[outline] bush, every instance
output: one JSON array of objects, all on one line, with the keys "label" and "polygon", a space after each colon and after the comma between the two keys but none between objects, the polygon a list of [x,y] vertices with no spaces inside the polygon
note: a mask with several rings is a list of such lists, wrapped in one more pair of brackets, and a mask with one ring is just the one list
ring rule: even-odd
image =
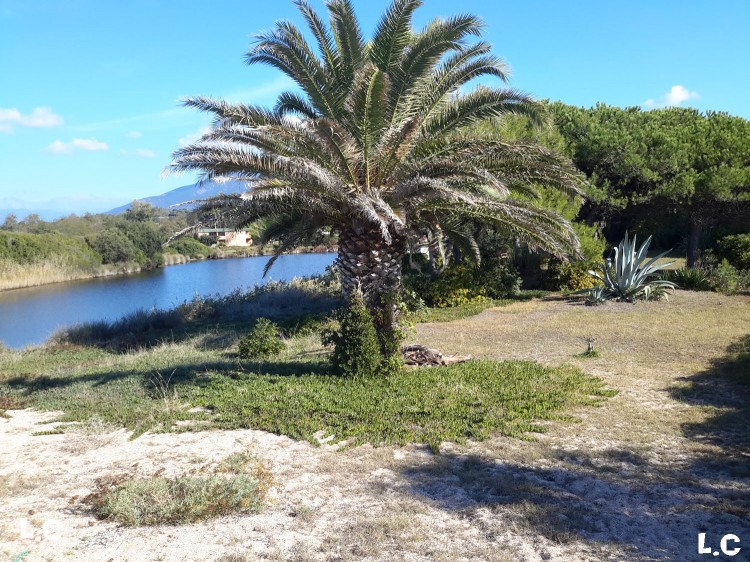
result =
[{"label": "bush", "polygon": [[737,269],[750,270],[750,233],[746,234],[742,234],[727,236],[721,239],[716,246],[717,254],[720,259],[726,259],[729,264]]},{"label": "bush", "polygon": [[94,239],[91,243],[92,248],[102,256],[103,263],[108,264],[112,264],[130,261],[136,261],[140,262],[144,261],[145,257],[135,246],[122,230],[115,228],[110,228],[105,230]]},{"label": "bush", "polygon": [[589,262],[585,261],[563,262],[557,261],[550,266],[548,279],[546,285],[550,290],[559,291],[578,291],[592,288],[597,284],[597,280],[589,273],[589,271],[601,266],[602,262]]},{"label": "bush", "polygon": [[711,270],[710,277],[712,284],[716,290],[727,294],[738,293],[742,293],[750,291],[750,271],[742,271],[732,266],[725,258],[720,264]]},{"label": "bush", "polygon": [[200,259],[208,257],[210,253],[210,248],[194,238],[187,238],[181,238],[171,243],[169,247],[170,249],[179,254],[193,258],[200,258]]},{"label": "bush", "polygon": [[405,277],[405,284],[412,301],[419,302],[420,298],[427,306],[442,308],[482,302],[490,298],[500,298],[518,293],[520,289],[520,277],[512,266],[498,259],[484,261],[478,268],[468,264],[458,264],[448,267],[436,280],[425,274],[412,274]]},{"label": "bush", "polygon": [[675,270],[666,270],[662,273],[661,278],[674,283],[681,289],[699,291],[710,291],[714,289],[714,285],[712,282],[709,271],[699,268],[684,268]]},{"label": "bush", "polygon": [[51,259],[60,259],[74,267],[86,271],[94,271],[101,263],[101,258],[81,237],[57,234],[32,234],[0,231],[0,260],[6,260],[23,265],[32,265]]},{"label": "bush", "polygon": [[343,374],[354,377],[364,377],[376,375],[379,371],[383,358],[375,328],[373,318],[363,301],[361,295],[354,295],[349,302],[347,308],[341,318],[338,330],[324,330],[321,335],[324,345],[334,345],[334,350],[331,356],[331,363]]},{"label": "bush", "polygon": [[259,318],[255,326],[251,332],[240,340],[238,350],[240,357],[247,359],[262,359],[278,355],[285,347],[284,343],[280,338],[278,326],[266,318]]}]

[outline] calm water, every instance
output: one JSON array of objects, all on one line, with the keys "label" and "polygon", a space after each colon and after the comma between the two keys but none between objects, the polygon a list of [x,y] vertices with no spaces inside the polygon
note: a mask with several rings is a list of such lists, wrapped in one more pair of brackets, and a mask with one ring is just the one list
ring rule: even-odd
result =
[{"label": "calm water", "polygon": [[203,261],[168,267],[132,276],[91,280],[0,292],[0,341],[13,348],[42,343],[57,329],[79,323],[98,320],[115,320],[138,309],[170,308],[198,295],[204,296],[228,294],[237,289],[249,289],[272,280],[287,281],[293,278],[321,273],[335,260],[335,254],[300,254],[285,256],[278,259],[265,279],[261,275],[269,257],[260,257]]}]

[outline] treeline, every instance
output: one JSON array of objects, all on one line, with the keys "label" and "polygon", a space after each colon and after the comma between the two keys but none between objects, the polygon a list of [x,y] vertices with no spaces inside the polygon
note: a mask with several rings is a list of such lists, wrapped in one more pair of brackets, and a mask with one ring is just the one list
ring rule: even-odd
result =
[{"label": "treeline", "polygon": [[569,156],[586,178],[586,198],[569,199],[540,188],[527,196],[570,219],[582,245],[582,259],[565,263],[533,252],[504,235],[477,223],[472,229],[483,261],[479,269],[466,268],[464,257],[475,249],[460,247],[460,236],[452,240],[432,240],[426,259],[409,259],[406,285],[429,305],[445,301],[461,302],[514,291],[519,286],[509,270],[512,265],[525,288],[576,290],[593,286],[594,280],[587,272],[604,261],[629,230],[642,241],[653,235],[652,250],[657,253],[671,249],[670,256],[687,265],[703,286],[730,292],[750,290],[750,121],[720,112],[702,113],[693,109],[673,108],[644,111],[638,108],[622,109],[601,104],[587,109],[556,103],[550,103],[550,127],[537,128],[520,116],[476,124],[474,133],[496,138],[500,142],[534,142]]},{"label": "treeline", "polygon": [[637,108],[624,109],[602,105],[586,109],[555,103],[550,106],[556,128],[564,142],[563,149],[591,182],[588,197],[577,218],[587,224],[596,226],[610,244],[616,244],[628,230],[654,236],[655,247],[664,249],[677,248],[686,258],[688,267],[696,267],[718,253],[733,261],[740,259],[738,242],[721,241],[726,238],[747,235],[750,230],[750,121],[720,112],[702,113],[694,109],[672,108],[644,111]]},{"label": "treeline", "polygon": [[185,238],[166,248],[164,244],[173,233],[185,227],[192,219],[187,211],[172,213],[135,201],[130,209],[119,216],[100,214],[75,215],[48,222],[33,214],[20,221],[13,215],[8,215],[0,227],[0,288],[4,289],[154,268],[164,264],[166,253],[168,261],[174,261],[174,255],[189,258],[205,258],[212,250],[194,238]]}]

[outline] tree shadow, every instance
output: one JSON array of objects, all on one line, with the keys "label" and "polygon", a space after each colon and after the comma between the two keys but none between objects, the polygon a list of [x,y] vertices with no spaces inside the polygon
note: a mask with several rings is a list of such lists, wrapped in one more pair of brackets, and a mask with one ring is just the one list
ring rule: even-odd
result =
[{"label": "tree shadow", "polygon": [[696,553],[698,533],[704,532],[745,534],[749,531],[750,495],[747,488],[727,488],[721,480],[699,477],[692,473],[689,465],[665,467],[631,451],[612,449],[587,453],[579,450],[559,453],[540,467],[481,456],[446,454],[433,457],[426,463],[403,470],[409,492],[444,510],[457,513],[484,536],[502,538],[511,527],[521,534],[540,535],[557,544],[575,544],[578,550],[582,539],[592,549],[591,553],[575,552],[587,559],[612,559],[606,550],[626,551],[629,559],[685,561]]},{"label": "tree shadow", "polygon": [[66,388],[75,385],[101,387],[127,379],[134,378],[149,393],[158,392],[159,387],[167,384],[172,386],[187,385],[199,386],[207,384],[210,379],[205,375],[212,373],[235,379],[267,375],[283,377],[302,376],[339,376],[330,364],[321,357],[319,361],[297,361],[293,360],[273,361],[251,361],[240,359],[236,353],[226,352],[220,360],[175,363],[164,369],[154,369],[147,371],[138,368],[128,369],[104,369],[83,375],[72,373],[68,376],[54,376],[44,375],[31,377],[20,375],[5,380],[3,384],[19,395],[27,397],[35,393]]},{"label": "tree shadow", "polygon": [[707,470],[720,471],[730,476],[750,477],[750,389],[750,333],[739,338],[727,347],[723,356],[714,360],[708,370],[680,379],[684,383],[669,389],[671,396],[676,400],[709,409],[709,416],[704,421],[684,424],[682,428],[685,435],[694,441],[716,445],[721,449],[723,453],[707,455],[697,461]]}]

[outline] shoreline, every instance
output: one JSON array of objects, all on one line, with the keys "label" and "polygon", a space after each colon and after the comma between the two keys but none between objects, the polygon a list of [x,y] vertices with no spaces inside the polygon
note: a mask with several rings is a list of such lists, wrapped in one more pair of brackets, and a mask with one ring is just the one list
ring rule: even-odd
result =
[{"label": "shoreline", "polygon": [[[130,267],[127,263],[118,268],[107,269],[94,273],[65,274],[65,278],[56,279],[52,281],[0,288],[0,294],[12,291],[41,287],[63,283],[100,279],[112,277],[123,277],[167,267],[186,264],[200,261],[271,256],[272,252],[265,253],[257,247],[250,247],[258,250],[249,252],[226,252],[214,248],[210,250],[219,250],[212,255],[196,258],[180,254],[164,254],[165,261],[162,265],[152,268]],[[339,249],[335,246],[328,247],[319,246],[315,247],[304,247],[295,249],[285,254],[307,254],[336,253]]]}]

